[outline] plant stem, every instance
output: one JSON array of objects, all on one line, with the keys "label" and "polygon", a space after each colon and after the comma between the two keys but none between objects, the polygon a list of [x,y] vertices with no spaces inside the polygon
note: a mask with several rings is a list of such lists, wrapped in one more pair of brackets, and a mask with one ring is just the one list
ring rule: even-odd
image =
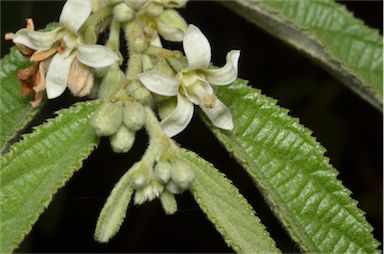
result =
[{"label": "plant stem", "polygon": [[126,79],[131,81],[137,79],[138,75],[142,72],[142,53],[137,50],[135,46],[139,41],[145,41],[145,38],[142,30],[138,24],[136,20],[134,20],[126,24],[125,31],[125,35],[127,42],[127,46],[129,51],[129,55],[128,64],[126,72]]}]

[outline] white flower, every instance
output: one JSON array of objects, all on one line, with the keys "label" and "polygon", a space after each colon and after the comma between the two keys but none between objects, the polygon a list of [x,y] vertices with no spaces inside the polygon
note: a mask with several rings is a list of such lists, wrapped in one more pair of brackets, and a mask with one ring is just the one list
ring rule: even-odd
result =
[{"label": "white flower", "polygon": [[183,46],[188,62],[188,68],[178,73],[175,78],[171,77],[159,72],[151,71],[146,72],[140,75],[140,80],[146,88],[157,94],[165,96],[177,96],[177,105],[175,110],[168,116],[162,120],[161,124],[164,131],[167,135],[171,137],[179,133],[186,128],[192,117],[194,108],[193,104],[200,106],[214,125],[219,128],[227,130],[233,129],[233,122],[231,114],[229,110],[214,94],[211,85],[228,85],[236,79],[238,72],[238,62],[240,51],[234,49],[228,53],[226,58],[227,62],[223,67],[217,69],[209,68],[211,57],[211,50],[210,45],[207,39],[197,27],[193,25],[189,25],[183,40]]},{"label": "white flower", "polygon": [[69,78],[73,61],[76,59],[86,66],[97,68],[106,67],[111,65],[118,60],[113,51],[101,45],[88,45],[82,44],[77,34],[77,32],[89,16],[92,10],[92,0],[68,0],[64,6],[60,18],[60,25],[53,30],[47,32],[33,31],[29,29],[21,29],[14,35],[13,42],[37,51],[31,57],[31,61],[40,61],[49,57],[53,56],[48,68],[46,76],[46,83],[47,97],[50,99],[58,97],[65,91]]}]

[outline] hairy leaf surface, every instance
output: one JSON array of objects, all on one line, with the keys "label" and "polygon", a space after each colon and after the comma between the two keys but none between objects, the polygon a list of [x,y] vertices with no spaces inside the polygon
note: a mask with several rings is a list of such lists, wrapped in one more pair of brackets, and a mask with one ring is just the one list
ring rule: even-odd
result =
[{"label": "hairy leaf surface", "polygon": [[0,117],[1,121],[0,128],[0,151],[4,150],[7,144],[7,142],[15,136],[19,130],[23,129],[38,111],[38,109],[34,109],[30,104],[31,96],[21,96],[21,84],[16,75],[18,70],[28,67],[30,64],[29,60],[23,57],[16,48],[12,48],[10,53],[3,58],[0,63]]},{"label": "hairy leaf surface", "polygon": [[95,239],[100,242],[108,242],[118,231],[125,217],[127,211],[128,205],[132,195],[133,191],[132,187],[129,184],[129,175],[127,171],[122,177],[113,189],[106,202],[99,216],[96,227],[95,234]]},{"label": "hairy leaf surface", "polygon": [[10,152],[3,157],[0,163],[0,233],[1,237],[0,248],[0,253],[10,253],[30,230],[33,224],[51,200],[54,193],[72,176],[75,171],[81,167],[83,161],[91,152],[98,143],[98,138],[89,123],[89,118],[99,104],[99,100],[90,102],[80,103],[68,109],[60,111],[57,117],[40,126],[31,134],[24,135],[22,140],[15,144]]},{"label": "hairy leaf surface", "polygon": [[323,66],[358,94],[377,108],[382,110],[383,100],[383,38],[379,35],[378,31],[365,26],[361,20],[357,19],[342,5],[329,0],[291,1],[261,0],[236,0],[232,1],[220,1],[223,5],[227,6],[247,19],[257,25],[315,59]]},{"label": "hairy leaf surface", "polygon": [[192,187],[191,191],[201,208],[207,216],[224,238],[227,244],[231,247],[238,253],[277,253],[281,252],[276,247],[274,242],[269,235],[251,207],[246,200],[224,175],[216,170],[211,164],[191,152],[183,151],[183,157],[192,167],[195,173],[196,178]]},{"label": "hairy leaf surface", "polygon": [[246,81],[238,80],[232,84],[218,89],[218,96],[231,110],[234,120],[235,127],[233,131],[227,131],[216,128],[207,123],[227,149],[235,156],[255,182],[291,236],[300,246],[303,250],[312,253],[349,253],[362,252],[371,253],[377,251],[378,243],[371,234],[372,228],[366,221],[363,212],[357,208],[357,202],[350,198],[350,193],[336,177],[338,173],[329,163],[329,159],[324,156],[325,149],[311,136],[311,132],[299,124],[297,119],[288,116],[287,111],[277,106],[275,101],[263,95],[257,90],[247,86]]}]

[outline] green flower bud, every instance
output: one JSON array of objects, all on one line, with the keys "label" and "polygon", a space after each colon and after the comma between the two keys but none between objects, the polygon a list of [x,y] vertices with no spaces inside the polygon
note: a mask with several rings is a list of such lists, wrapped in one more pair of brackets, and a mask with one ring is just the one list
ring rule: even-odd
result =
[{"label": "green flower bud", "polygon": [[120,22],[127,22],[133,19],[135,14],[135,11],[125,3],[123,1],[122,3],[116,4],[113,9],[113,13],[114,17],[115,18]]},{"label": "green flower bud", "polygon": [[146,163],[140,161],[140,162],[135,163],[129,170],[130,185],[134,188],[137,189],[143,188],[143,187],[148,185],[149,184],[152,177],[152,173],[150,168],[149,167]]},{"label": "green flower bud", "polygon": [[151,16],[158,16],[162,13],[164,9],[163,5],[159,2],[151,1],[147,6],[146,13]]},{"label": "green flower bud", "polygon": [[106,99],[116,94],[116,93],[119,89],[120,88],[125,77],[123,72],[122,72],[117,64],[114,64],[108,71],[105,76],[101,79],[100,86],[98,93],[98,97],[102,99]]},{"label": "green flower bud", "polygon": [[171,173],[171,178],[174,183],[181,189],[184,190],[189,188],[194,179],[194,173],[190,166],[188,164],[181,161],[176,161],[173,165]]},{"label": "green flower bud", "polygon": [[114,152],[119,153],[124,153],[128,152],[131,148],[134,142],[135,138],[135,133],[130,130],[126,127],[122,125],[116,133],[111,136],[110,137],[110,143],[112,148]]},{"label": "green flower bud", "polygon": [[158,31],[161,36],[165,39],[171,41],[182,41],[184,36],[184,34],[187,29],[187,24],[183,17],[176,11],[171,9],[168,9],[161,13],[161,15],[156,19]]},{"label": "green flower bud", "polygon": [[123,1],[124,0],[105,0],[106,4],[109,5],[114,5]]},{"label": "green flower bud", "polygon": [[170,163],[166,162],[164,162],[160,161],[160,163],[159,161],[155,167],[154,172],[155,176],[157,176],[161,181],[165,183],[169,181],[171,174],[172,167]]},{"label": "green flower bud", "polygon": [[132,8],[136,10],[140,9],[143,6],[149,1],[147,0],[125,0],[125,3],[131,7]]},{"label": "green flower bud", "polygon": [[188,67],[188,64],[186,59],[184,58],[170,57],[168,57],[166,58],[171,67],[173,68],[176,73],[180,72]]},{"label": "green flower bud", "polygon": [[164,189],[164,186],[158,182],[156,181],[152,181],[151,183],[141,189],[137,191],[136,192],[134,200],[135,205],[136,204],[141,204],[145,202],[146,201],[150,201],[160,196]]},{"label": "green flower bud", "polygon": [[123,122],[123,115],[122,108],[120,103],[104,102],[96,111],[92,117],[91,124],[95,131],[97,135],[102,136],[109,136],[115,133],[119,129]]},{"label": "green flower bud", "polygon": [[130,95],[141,104],[147,104],[149,101],[151,97],[151,95],[149,91],[138,81],[133,81],[128,85],[127,90],[128,94]]},{"label": "green flower bud", "polygon": [[138,38],[133,41],[133,45],[132,46],[135,51],[140,53],[145,51],[146,50],[148,46],[148,42],[143,38]]},{"label": "green flower bud", "polygon": [[165,7],[172,8],[179,8],[185,6],[187,2],[187,0],[162,0],[162,2]]},{"label": "green flower bud", "polygon": [[174,195],[167,191],[164,191],[160,196],[160,200],[163,208],[166,214],[169,215],[174,214],[177,210],[177,203],[175,198]]},{"label": "green flower bud", "polygon": [[152,60],[150,56],[145,54],[144,56],[143,54],[142,60],[142,64],[143,72],[145,72],[153,68],[153,65]]},{"label": "green flower bud", "polygon": [[166,189],[171,193],[175,194],[179,194],[183,192],[183,191],[177,184],[173,182],[169,182],[166,186]]},{"label": "green flower bud", "polygon": [[125,125],[129,129],[133,131],[137,131],[137,130],[141,129],[145,122],[145,114],[144,107],[139,103],[135,101],[125,101],[124,104],[123,120]]}]

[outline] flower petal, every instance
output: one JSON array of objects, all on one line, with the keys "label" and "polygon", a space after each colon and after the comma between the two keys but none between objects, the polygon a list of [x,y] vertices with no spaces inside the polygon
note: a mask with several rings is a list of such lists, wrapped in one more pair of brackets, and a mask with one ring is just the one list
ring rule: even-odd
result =
[{"label": "flower petal", "polygon": [[170,137],[172,137],[184,130],[191,120],[192,119],[194,107],[192,103],[187,100],[186,98],[179,94],[178,95],[178,100],[176,108],[170,115],[161,121],[161,126],[164,132]]},{"label": "flower petal", "polygon": [[67,1],[62,10],[59,21],[65,27],[70,31],[74,33],[76,33],[90,15],[92,10],[92,0],[67,0]]},{"label": "flower petal", "polygon": [[214,85],[226,85],[231,83],[237,78],[238,72],[238,62],[240,54],[240,50],[232,50],[227,54],[226,59],[226,63],[223,67],[216,69],[207,69],[202,71],[205,75],[208,82]]},{"label": "flower petal", "polygon": [[190,70],[199,69],[203,69],[207,68],[210,62],[211,56],[211,50],[210,45],[207,39],[201,31],[197,27],[193,25],[189,25],[185,34],[183,41],[183,46],[188,62],[189,68]]},{"label": "flower petal", "polygon": [[48,68],[46,79],[46,85],[47,95],[48,99],[52,99],[57,97],[61,95],[65,90],[67,84],[72,63],[75,57],[75,54],[70,54],[69,56],[65,56],[65,54],[55,54]]},{"label": "flower petal", "polygon": [[98,68],[106,67],[111,65],[116,62],[118,58],[114,52],[110,49],[101,45],[91,45],[79,44],[78,46],[77,59],[84,64],[91,67]]},{"label": "flower petal", "polygon": [[216,99],[214,107],[210,108],[205,107],[202,103],[200,106],[201,108],[205,113],[211,121],[213,125],[219,128],[227,130],[232,130],[234,126],[232,116],[230,110],[218,99]]},{"label": "flower petal", "polygon": [[154,71],[149,71],[139,75],[139,79],[144,86],[149,90],[157,94],[165,96],[174,96],[178,94],[179,82],[178,80],[172,77],[170,77],[162,73]]},{"label": "flower petal", "polygon": [[46,50],[52,47],[54,43],[58,40],[59,40],[62,35],[62,33],[63,27],[59,27],[55,29],[47,32],[34,31],[27,29],[21,29],[14,35],[13,42],[16,44],[20,44],[34,50]]}]

